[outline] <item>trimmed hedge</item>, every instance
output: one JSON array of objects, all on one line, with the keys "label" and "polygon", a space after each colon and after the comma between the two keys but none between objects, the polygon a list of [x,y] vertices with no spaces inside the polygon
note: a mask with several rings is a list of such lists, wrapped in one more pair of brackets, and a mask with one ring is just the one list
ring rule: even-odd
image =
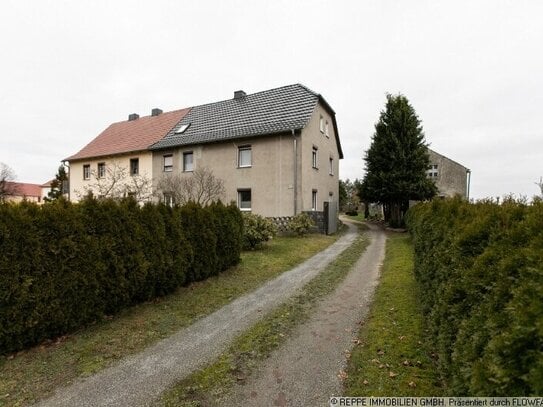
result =
[{"label": "trimmed hedge", "polygon": [[529,205],[522,201],[506,200],[501,206],[489,201],[470,204],[459,199],[433,201],[415,206],[408,212],[407,223],[413,237],[415,250],[415,274],[424,294],[421,299],[431,341],[439,356],[438,366],[452,394],[476,396],[540,396],[543,392],[543,204],[540,200]]},{"label": "trimmed hedge", "polygon": [[113,314],[128,306],[173,292],[180,285],[203,279],[216,274],[239,262],[242,242],[242,219],[238,208],[217,203],[205,208],[192,204],[179,208],[148,204],[141,207],[133,200],[117,201],[88,199],[77,205],[61,200],[39,206],[25,202],[18,204],[0,204],[0,353],[4,354],[22,349],[47,339],[73,331],[105,316]]}]

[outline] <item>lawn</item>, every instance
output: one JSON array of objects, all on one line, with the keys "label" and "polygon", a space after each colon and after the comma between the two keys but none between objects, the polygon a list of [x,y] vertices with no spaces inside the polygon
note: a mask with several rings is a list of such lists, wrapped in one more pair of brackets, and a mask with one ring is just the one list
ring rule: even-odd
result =
[{"label": "lawn", "polygon": [[13,355],[0,356],[0,406],[16,406],[25,405],[46,397],[58,386],[65,385],[77,378],[95,373],[123,357],[141,351],[146,347],[209,314],[238,297],[252,290],[324,249],[335,241],[338,237],[313,234],[303,238],[293,237],[278,237],[267,244],[260,250],[243,252],[241,263],[218,276],[179,289],[172,295],[133,307],[109,319],[101,321],[78,332]]},{"label": "lawn", "polygon": [[357,345],[353,351],[349,363],[344,394],[351,396],[439,396],[443,394],[443,389],[435,369],[434,361],[426,346],[422,315],[418,298],[420,294],[414,278],[413,269],[413,251],[409,236],[404,234],[392,234],[387,242],[386,256],[379,285],[376,292],[369,316],[361,328]]},{"label": "lawn", "polygon": [[260,361],[268,357],[272,351],[288,340],[295,328],[309,318],[316,302],[326,295],[332,292],[348,273],[363,252],[368,243],[368,239],[362,236],[358,239],[312,280],[294,297],[275,309],[268,315],[234,340],[231,346],[217,360],[181,381],[164,393],[162,399],[155,405],[167,407],[221,405],[221,400],[230,390],[234,383],[243,383],[251,374]]}]

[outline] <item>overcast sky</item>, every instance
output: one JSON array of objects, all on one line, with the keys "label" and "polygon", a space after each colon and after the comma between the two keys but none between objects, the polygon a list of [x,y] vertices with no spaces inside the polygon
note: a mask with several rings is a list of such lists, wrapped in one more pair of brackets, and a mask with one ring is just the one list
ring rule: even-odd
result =
[{"label": "overcast sky", "polygon": [[291,0],[209,1],[22,1],[3,0],[0,15],[0,161],[10,165],[20,182],[42,183],[53,178],[60,161],[83,147],[111,123],[126,120],[129,113],[148,115],[155,106],[166,111],[231,98],[237,89],[251,93],[298,82],[323,95],[335,111],[345,158],[340,164],[340,178],[363,178],[364,171],[363,152],[368,148],[379,113],[384,107],[387,93],[402,93],[409,99],[423,123],[426,139],[434,150],[472,169],[471,197],[479,198],[513,193],[530,197],[539,192],[535,183],[543,173],[543,1],[435,1],[295,1]]}]

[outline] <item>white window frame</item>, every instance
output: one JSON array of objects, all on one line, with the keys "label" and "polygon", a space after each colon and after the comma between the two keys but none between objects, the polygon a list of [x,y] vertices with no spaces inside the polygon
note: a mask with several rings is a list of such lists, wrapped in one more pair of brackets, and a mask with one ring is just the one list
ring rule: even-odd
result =
[{"label": "white window frame", "polygon": [[[131,176],[135,176],[139,175],[139,158],[131,158],[130,161],[130,174]],[[135,168],[135,172],[134,170]]]},{"label": "white window frame", "polygon": [[84,164],[83,167],[83,180],[90,180],[91,172],[90,168],[90,164]]},{"label": "white window frame", "polygon": [[329,175],[334,175],[334,161],[333,157],[330,157],[329,160]]},{"label": "white window frame", "polygon": [[[167,154],[163,155],[163,172],[172,172],[173,170],[173,154]],[[167,159],[169,159],[169,164],[167,164]]]},{"label": "white window frame", "polygon": [[437,164],[431,164],[428,169],[427,173],[429,178],[437,178],[439,173]]},{"label": "white window frame", "polygon": [[105,162],[101,162],[97,164],[97,178],[102,179],[100,178],[105,178],[106,174],[106,166]]},{"label": "white window frame", "polygon": [[173,195],[170,193],[166,192],[164,193],[163,194],[163,202],[166,206],[173,207],[174,203],[173,199]]},{"label": "white window frame", "polygon": [[[194,170],[194,155],[192,151],[188,151],[183,153],[183,172],[193,172]],[[191,159],[191,162],[189,163],[188,164],[187,159],[190,155]]]},{"label": "white window frame", "polygon": [[325,133],[326,137],[329,137],[329,124],[327,119],[325,122]]},{"label": "white window frame", "polygon": [[312,201],[311,199],[312,205],[312,211],[317,211],[318,209],[318,190],[312,190]]},{"label": "white window frame", "polygon": [[[250,145],[244,145],[246,146],[242,146],[238,147],[238,168],[245,168],[252,167],[252,146]],[[242,163],[242,156],[244,152],[249,152],[249,163]]]},{"label": "white window frame", "polygon": [[321,114],[320,116],[320,120],[319,124],[320,132],[323,133],[325,132],[324,123],[324,118]]},{"label": "white window frame", "polygon": [[[237,190],[238,194],[238,208],[242,211],[251,211],[252,209],[252,190],[249,188],[242,188],[244,189],[239,189]],[[242,201],[242,194],[247,192],[250,194],[249,207],[242,207],[242,202],[248,202],[246,201]]]},{"label": "white window frame", "polygon": [[318,148],[315,146],[313,146],[312,151],[312,168],[314,169],[318,169]]}]

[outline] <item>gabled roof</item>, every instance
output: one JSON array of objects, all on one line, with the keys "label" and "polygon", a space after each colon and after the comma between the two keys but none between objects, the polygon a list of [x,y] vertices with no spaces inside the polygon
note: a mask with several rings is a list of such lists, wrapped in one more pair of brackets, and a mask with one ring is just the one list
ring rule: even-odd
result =
[{"label": "gabled roof", "polygon": [[33,197],[41,197],[41,186],[38,184],[23,183],[15,182],[6,182],[6,191],[8,191],[8,194],[12,196]]},{"label": "gabled roof", "polygon": [[130,121],[125,121],[112,124],[93,140],[77,153],[65,159],[67,161],[71,161],[103,156],[146,150],[154,143],[161,139],[188,113],[190,109],[183,109],[164,113],[155,116],[146,116]]},{"label": "gabled roof", "polygon": [[[178,146],[216,142],[255,136],[288,132],[302,129],[307,125],[318,102],[322,103],[332,116],[340,158],[344,158],[339,141],[334,112],[322,96],[299,84],[295,84],[243,96],[236,98],[194,107],[190,111],[165,137],[151,146],[152,150],[164,149]],[[186,125],[187,129],[178,135],[176,131]]]}]

